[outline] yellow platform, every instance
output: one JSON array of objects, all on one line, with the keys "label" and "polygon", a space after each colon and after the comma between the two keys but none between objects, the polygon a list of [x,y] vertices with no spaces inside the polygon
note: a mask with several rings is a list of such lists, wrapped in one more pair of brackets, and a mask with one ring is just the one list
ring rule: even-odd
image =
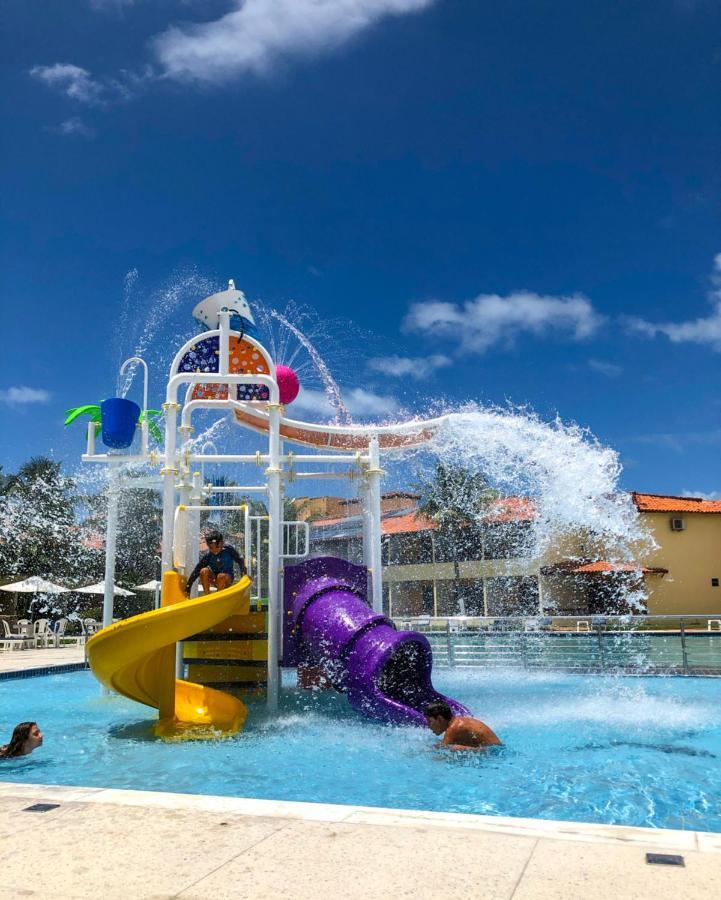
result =
[{"label": "yellow platform", "polygon": [[183,653],[189,680],[225,690],[236,696],[257,697],[264,695],[267,683],[268,642],[267,637],[267,613],[260,602],[252,604],[248,613],[234,615],[202,633],[194,635],[183,643]]},{"label": "yellow platform", "polygon": [[159,720],[155,730],[161,736],[192,735],[192,730],[233,733],[242,729],[248,710],[240,699],[211,687],[175,678],[175,644],[188,637],[207,630],[233,616],[245,616],[249,613],[251,580],[246,577],[222,591],[190,599],[183,594],[181,578],[175,571],[164,574],[161,608],[121,621],[101,630],[90,639],[86,646],[88,661],[94,674],[106,687],[129,698],[159,710]]}]

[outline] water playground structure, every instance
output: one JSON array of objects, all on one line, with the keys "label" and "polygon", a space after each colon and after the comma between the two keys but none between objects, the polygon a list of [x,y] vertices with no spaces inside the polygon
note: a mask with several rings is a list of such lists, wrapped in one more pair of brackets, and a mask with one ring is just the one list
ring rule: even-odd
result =
[{"label": "water playground structure", "polygon": [[[457,713],[468,712],[461,704],[436,692],[431,681],[432,653],[425,635],[400,630],[382,613],[381,508],[382,456],[428,442],[442,425],[442,418],[383,426],[318,424],[287,418],[284,408],[296,398],[300,387],[294,371],[276,363],[259,339],[247,300],[231,281],[227,290],[209,296],[196,306],[192,315],[204,330],[179,348],[170,366],[164,399],[164,449],[151,452],[148,437],[154,411],[148,409],[148,366],[137,356],[123,363],[121,375],[132,361],[144,370],[144,409],[125,397],[108,398],[98,407],[82,407],[73,412],[90,414],[84,460],[110,467],[103,628],[87,642],[87,657],[93,673],[107,688],[158,710],[157,735],[168,736],[240,731],[249,713],[242,697],[264,694],[269,714],[278,711],[282,667],[297,667],[347,695],[350,705],[360,713],[398,724],[424,724],[423,707],[433,699],[446,699]],[[128,464],[158,466],[162,489],[162,592],[159,608],[113,623],[113,600],[119,469]],[[325,480],[350,475],[361,485],[363,566],[333,557],[311,558],[307,521],[283,521],[285,485],[300,479]],[[244,553],[249,574],[225,590],[187,597],[184,583],[199,559],[201,512],[234,509],[244,516]],[[255,453],[218,453],[195,447],[193,419],[202,409],[232,415],[239,428],[250,430],[263,444]],[[202,471],[204,464],[239,464],[264,474],[263,483],[220,487],[203,482]],[[213,505],[213,494],[262,497],[269,515],[253,516],[247,503]],[[261,521],[267,532],[267,553],[260,538]],[[108,452],[95,448],[98,431]],[[289,450],[286,445],[300,445],[302,453]],[[304,467],[321,464],[324,471]]]}]

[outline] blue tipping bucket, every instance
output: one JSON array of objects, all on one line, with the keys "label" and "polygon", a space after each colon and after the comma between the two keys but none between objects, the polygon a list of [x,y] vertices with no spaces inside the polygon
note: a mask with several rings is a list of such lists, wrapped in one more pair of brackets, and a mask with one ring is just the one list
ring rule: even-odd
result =
[{"label": "blue tipping bucket", "polygon": [[121,449],[129,447],[132,443],[135,435],[136,427],[141,411],[139,406],[135,402],[122,398],[108,398],[101,403],[102,441],[108,448]]}]

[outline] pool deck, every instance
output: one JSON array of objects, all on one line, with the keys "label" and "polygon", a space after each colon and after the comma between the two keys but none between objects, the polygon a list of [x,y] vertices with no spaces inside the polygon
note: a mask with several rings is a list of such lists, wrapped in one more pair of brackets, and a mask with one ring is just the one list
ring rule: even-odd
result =
[{"label": "pool deck", "polygon": [[47,671],[56,668],[81,663],[85,660],[85,646],[72,645],[58,648],[46,648],[4,651],[0,652],[0,674],[18,673],[20,675],[29,674],[47,674]]},{"label": "pool deck", "polygon": [[[89,893],[106,898],[272,898],[276,900],[341,900],[370,900],[407,897],[470,900],[609,900],[708,900],[721,896],[721,834],[361,807],[92,788],[0,783],[0,898],[36,897],[85,898]],[[682,854],[686,867],[646,864],[645,852]],[[26,809],[36,803],[58,804],[45,813]]]}]

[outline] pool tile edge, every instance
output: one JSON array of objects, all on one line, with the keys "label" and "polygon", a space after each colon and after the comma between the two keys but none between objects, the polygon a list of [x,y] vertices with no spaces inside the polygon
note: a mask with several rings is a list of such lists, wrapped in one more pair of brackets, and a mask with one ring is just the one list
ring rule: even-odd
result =
[{"label": "pool tile edge", "polygon": [[715,853],[721,851],[721,834],[701,832],[509,817],[317,803],[131,790],[7,782],[0,782],[0,798],[24,798],[54,802],[89,803],[191,810],[250,816],[373,826],[453,829],[482,831],[501,834],[589,843],[597,843]]}]

